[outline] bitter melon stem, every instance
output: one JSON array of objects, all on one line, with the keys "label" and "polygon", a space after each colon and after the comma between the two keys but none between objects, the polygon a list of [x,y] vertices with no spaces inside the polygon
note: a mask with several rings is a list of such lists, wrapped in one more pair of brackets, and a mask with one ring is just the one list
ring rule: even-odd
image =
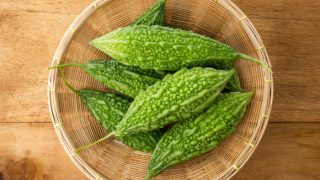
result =
[{"label": "bitter melon stem", "polygon": [[76,153],[76,154],[83,150],[87,149],[94,146],[99,143],[106,140],[112,136],[115,135],[116,132],[112,132],[110,133],[106,136],[92,143],[81,147],[75,150],[74,149],[74,153]]},{"label": "bitter melon stem", "polygon": [[238,53],[239,57],[253,62],[260,64],[263,68],[267,70],[267,71],[272,73],[272,71],[270,67],[264,63],[257,59],[247,55],[239,53],[239,55]]},{"label": "bitter melon stem", "polygon": [[54,69],[60,69],[66,67],[70,67],[75,66],[82,67],[85,65],[78,63],[71,63],[67,64],[62,64],[55,66],[50,67],[48,68],[49,70]]},{"label": "bitter melon stem", "polygon": [[68,88],[76,94],[79,95],[80,94],[80,90],[77,89],[70,85],[66,78],[66,77],[63,70],[61,70],[60,74],[61,72],[61,77],[62,77],[65,84]]},{"label": "bitter melon stem", "polygon": [[147,176],[146,176],[145,180],[151,180],[151,179],[153,176],[154,175],[150,172],[147,172]]}]

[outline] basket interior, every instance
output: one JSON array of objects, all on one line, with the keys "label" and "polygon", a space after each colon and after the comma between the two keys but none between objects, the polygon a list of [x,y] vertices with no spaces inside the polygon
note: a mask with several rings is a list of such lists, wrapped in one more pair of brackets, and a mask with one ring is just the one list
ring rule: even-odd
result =
[{"label": "basket interior", "polygon": [[[254,91],[255,95],[249,107],[247,112],[235,134],[229,138],[215,149],[198,158],[170,168],[155,179],[201,179],[223,177],[227,177],[226,174],[243,155],[244,150],[249,148],[248,145],[262,132],[261,125],[261,115],[264,109],[263,103],[265,96],[265,89],[264,72],[260,66],[251,62],[240,60],[236,62],[242,85],[245,89]],[[221,41],[233,47],[239,52],[259,58],[256,48],[251,41],[250,37],[241,24],[241,20],[223,6],[213,1],[205,0],[168,0],[166,6],[166,21],[169,26],[190,30]],[[156,0],[113,0],[105,3],[88,16],[86,21],[79,26],[73,34],[65,49],[59,63],[79,62],[84,63],[94,59],[110,59],[106,55],[90,46],[88,41],[131,23],[153,4]],[[151,155],[134,151],[117,141],[109,140],[84,151],[79,154],[81,166],[95,172],[106,179],[144,179]],[[74,147],[79,147],[90,143],[108,134],[95,120],[86,109],[79,97],[70,91],[64,84],[61,77],[56,76],[56,97],[58,118],[62,125],[65,138]],[[110,91],[87,75],[84,71],[76,67],[71,67],[64,70],[67,79],[75,88],[89,88]]]}]

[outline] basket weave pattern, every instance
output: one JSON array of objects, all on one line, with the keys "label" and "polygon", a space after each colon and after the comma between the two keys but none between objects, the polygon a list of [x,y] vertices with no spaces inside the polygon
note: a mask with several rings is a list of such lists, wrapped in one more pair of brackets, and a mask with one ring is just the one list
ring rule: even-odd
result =
[{"label": "basket weave pattern", "polygon": [[[109,140],[76,155],[72,153],[75,148],[88,144],[108,134],[93,118],[82,103],[79,97],[70,91],[64,84],[57,70],[51,70],[49,74],[48,92],[49,98],[49,108],[56,132],[67,153],[77,166],[91,179],[144,179],[151,155],[134,151],[116,140]],[[242,167],[252,154],[263,134],[267,124],[271,109],[273,94],[272,74],[263,70],[258,64],[241,60],[236,62],[242,84],[245,90],[254,90],[255,95],[236,133],[215,149],[198,158],[170,168],[155,179],[229,179]],[[166,7],[166,22],[171,26],[194,31],[216,39],[228,44],[240,52],[260,59],[270,65],[267,53],[259,36],[249,19],[230,0],[167,0]],[[78,62],[83,63],[93,59],[110,59],[106,55],[90,46],[88,41],[131,23],[153,4],[156,0],[98,0],[89,5],[78,17],[69,28],[60,43],[54,57],[52,65],[63,63]],[[77,88],[93,88],[113,92],[95,81],[79,68],[65,68],[65,74],[71,84]]]}]

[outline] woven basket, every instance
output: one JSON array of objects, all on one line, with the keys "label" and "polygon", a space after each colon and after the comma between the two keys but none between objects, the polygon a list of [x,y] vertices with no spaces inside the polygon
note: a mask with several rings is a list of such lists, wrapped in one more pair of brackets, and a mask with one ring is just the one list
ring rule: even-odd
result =
[{"label": "woven basket", "polygon": [[[73,93],[67,88],[56,70],[50,70],[48,86],[49,107],[54,127],[59,138],[67,153],[81,171],[91,179],[144,179],[151,154],[136,152],[115,140],[106,141],[76,155],[72,153],[75,148],[91,143],[108,134],[95,120],[86,109],[78,96]],[[249,108],[236,133],[215,149],[198,158],[170,168],[154,179],[229,179],[241,168],[253,153],[263,134],[266,127],[271,109],[273,94],[272,74],[264,70],[258,64],[241,60],[236,62],[243,87],[247,90],[253,90],[255,95]],[[229,0],[167,0],[166,9],[166,22],[171,26],[194,31],[216,39],[228,44],[240,52],[260,59],[270,66],[270,61],[261,39],[251,22],[241,10]],[[99,0],[90,4],[78,17],[68,29],[61,41],[53,59],[52,66],[62,63],[75,62],[83,63],[93,59],[108,59],[109,57],[89,45],[88,41],[121,27],[126,26],[132,22],[153,4],[156,0]],[[65,74],[71,84],[77,88],[90,88],[110,91],[95,81],[79,68],[65,68]]]}]

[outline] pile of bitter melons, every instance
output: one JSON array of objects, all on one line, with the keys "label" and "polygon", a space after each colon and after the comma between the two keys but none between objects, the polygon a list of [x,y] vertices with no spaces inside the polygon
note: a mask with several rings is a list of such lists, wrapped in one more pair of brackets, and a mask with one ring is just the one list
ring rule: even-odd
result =
[{"label": "pile of bitter melons", "polygon": [[[148,170],[146,179],[150,179],[159,174],[168,167],[196,157],[212,149],[233,133],[244,114],[253,94],[252,92],[243,92],[238,75],[234,67],[234,61],[241,58],[259,63],[264,67],[269,70],[267,66],[263,64],[256,59],[236,52],[230,47],[222,43],[207,37],[188,31],[164,26],[165,0],[158,0],[150,9],[133,24],[127,27],[121,28],[91,41],[91,45],[111,56],[115,60],[95,60],[85,64],[74,63],[70,64],[64,64],[51,68],[61,68],[69,66],[78,66],[82,68],[91,76],[106,86],[119,92],[124,95],[111,94],[94,90],[76,90],[65,81],[67,86],[80,96],[82,100],[99,123],[110,132],[107,136],[89,145],[79,148],[76,152],[86,149],[112,136],[121,141],[135,150],[152,153],[152,158]],[[164,132],[160,129],[171,123],[177,123],[172,127]]]}]

